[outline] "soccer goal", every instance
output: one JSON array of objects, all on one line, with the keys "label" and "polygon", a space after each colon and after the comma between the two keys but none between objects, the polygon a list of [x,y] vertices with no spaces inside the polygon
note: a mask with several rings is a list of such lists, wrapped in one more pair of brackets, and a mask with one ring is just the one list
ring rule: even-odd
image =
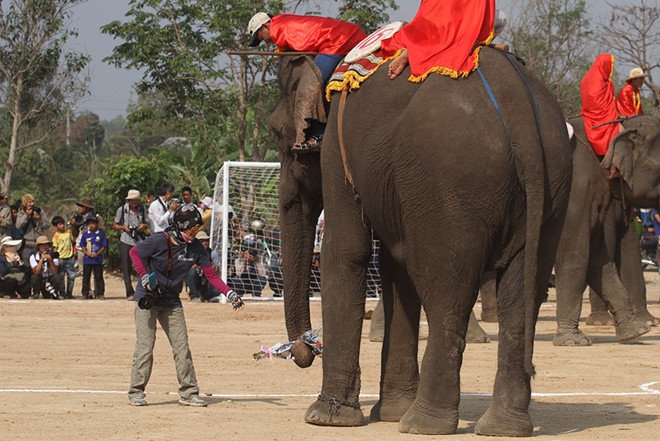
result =
[{"label": "soccer goal", "polygon": [[[264,162],[237,162],[229,161],[224,163],[216,177],[214,192],[213,214],[211,224],[211,245],[218,253],[222,262],[221,272],[223,280],[240,284],[244,292],[249,292],[250,286],[260,292],[265,286],[254,286],[267,284],[276,296],[281,296],[283,288],[282,283],[279,208],[279,195],[280,163]],[[323,235],[323,216],[320,217],[317,229],[310,287],[310,295],[319,294],[321,272],[320,251]],[[378,264],[379,242],[374,240],[368,273],[367,295],[371,297],[380,297],[381,285]],[[259,276],[244,287],[237,272],[242,256],[248,259],[250,254],[258,262]]]}]

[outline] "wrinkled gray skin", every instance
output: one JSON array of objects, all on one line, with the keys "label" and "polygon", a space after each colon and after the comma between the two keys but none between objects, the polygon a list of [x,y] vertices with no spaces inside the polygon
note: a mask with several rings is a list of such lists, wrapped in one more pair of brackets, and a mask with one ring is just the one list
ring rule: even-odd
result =
[{"label": "wrinkled gray skin", "polygon": [[[541,148],[532,105],[522,81],[503,54],[484,47],[479,62],[501,107],[501,115],[496,112],[477,73],[459,81],[435,74],[419,85],[406,81],[407,70],[395,81],[388,80],[386,65],[347,98],[342,131],[356,190],[347,182],[340,154],[337,124],[339,96],[334,96],[321,154],[325,216],[322,299],[324,337],[323,382],[320,398],[306,412],[305,420],[318,425],[353,426],[366,424],[359,406],[360,378],[359,356],[372,228],[382,241],[381,264],[385,318],[380,399],[371,414],[373,420],[398,421],[402,433],[445,434],[456,433],[460,395],[460,370],[469,316],[477,296],[480,276],[486,269],[498,270],[499,356],[492,403],[475,428],[477,434],[501,436],[531,436],[533,426],[529,416],[534,328],[541,300],[555,256],[569,192],[571,169],[570,153],[563,116],[554,98],[537,80],[528,76],[540,113]],[[316,214],[301,197],[293,195],[290,202],[283,198],[283,217],[298,216],[296,233],[310,239],[288,243],[283,239],[285,262],[297,252],[292,248],[312,243],[313,225],[305,220]],[[285,297],[305,297],[288,301],[286,312],[287,329],[298,334],[310,327],[306,292],[291,292],[285,288]],[[429,324],[428,344],[420,371],[417,360],[420,310],[423,305]],[[299,345],[293,349],[297,362],[308,359]],[[288,153],[283,151],[283,177],[292,164],[285,164]],[[508,139],[500,116],[507,122]],[[305,268],[310,259],[297,261]]]},{"label": "wrinkled gray skin", "polygon": [[[628,293],[619,276],[612,256],[618,243],[624,247],[623,237],[609,239],[613,253],[608,252],[603,225],[616,226],[616,206],[609,210],[613,198],[622,198],[627,207],[635,206],[653,208],[660,205],[660,120],[650,116],[640,116],[624,121],[624,130],[615,139],[612,147],[614,154],[613,161],[621,171],[623,178],[608,182],[606,177],[607,169],[601,166],[587,143],[582,119],[570,120],[575,129],[573,161],[573,182],[565,225],[557,255],[556,272],[557,312],[557,333],[552,342],[557,346],[588,346],[592,341],[578,328],[583,292],[588,284],[601,295],[614,318],[617,339],[622,341],[633,339],[649,331],[648,319],[650,315],[645,307],[645,299],[640,299],[640,291],[633,291],[634,302],[643,318],[635,317]],[[639,243],[633,261],[639,265]]]}]

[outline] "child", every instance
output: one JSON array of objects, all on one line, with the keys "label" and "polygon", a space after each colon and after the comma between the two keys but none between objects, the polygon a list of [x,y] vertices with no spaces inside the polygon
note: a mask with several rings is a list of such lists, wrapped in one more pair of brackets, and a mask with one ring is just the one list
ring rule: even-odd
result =
[{"label": "child", "polygon": [[103,276],[103,252],[107,249],[108,245],[106,237],[103,231],[98,229],[98,220],[96,216],[91,216],[86,220],[87,230],[82,235],[80,241],[84,255],[83,258],[83,278],[82,293],[83,299],[89,299],[94,297],[90,293],[90,281],[92,272],[94,273],[95,289],[96,298],[101,300],[105,299],[104,295],[105,287]]},{"label": "child", "polygon": [[[58,230],[53,236],[53,250],[59,254],[60,266],[60,271],[63,271],[66,276],[66,291],[59,294],[63,299],[73,299],[73,289],[75,281],[76,273],[74,266],[75,262],[73,243],[73,237],[70,230],[66,226],[65,220],[60,216],[55,216],[50,223]],[[63,284],[63,291],[64,291],[64,282]]]}]

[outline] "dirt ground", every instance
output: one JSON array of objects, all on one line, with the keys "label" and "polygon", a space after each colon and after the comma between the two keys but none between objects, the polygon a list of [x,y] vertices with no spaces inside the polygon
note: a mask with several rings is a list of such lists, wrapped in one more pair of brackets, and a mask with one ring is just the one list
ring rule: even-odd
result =
[{"label": "dirt ground", "polygon": [[[235,314],[229,305],[185,302],[184,306],[198,381],[210,404],[206,409],[177,406],[177,382],[170,349],[162,330],[158,333],[153,374],[147,390],[148,407],[131,407],[126,397],[134,342],[133,303],[125,301],[120,279],[107,278],[107,300],[0,300],[0,367],[0,440],[176,440],[327,440],[340,438],[345,441],[413,439],[413,435],[398,434],[396,423],[373,423],[357,428],[327,428],[304,424],[302,415],[321,389],[321,363],[318,359],[310,369],[300,370],[289,360],[253,362],[252,355],[262,343],[269,346],[286,340],[281,301],[251,301],[248,295],[245,310]],[[582,326],[595,342],[590,348],[555,348],[551,343],[555,328],[553,289],[549,302],[543,305],[537,331],[535,362],[537,367],[531,413],[535,427],[534,436],[540,440],[651,440],[660,438],[660,331],[657,327],[634,343],[622,344],[615,342],[613,328]],[[495,371],[497,348],[497,324],[481,323],[493,340],[490,344],[472,344],[467,346],[462,372],[461,419],[458,434],[447,438],[458,441],[477,438],[473,433],[475,423],[488,406]],[[361,356],[363,412],[368,415],[378,396],[380,344],[368,341],[369,321],[365,323]],[[647,271],[650,311],[660,317],[660,278],[655,271]],[[312,302],[314,324],[320,325],[320,301]],[[423,323],[421,335],[423,349],[428,328]],[[588,302],[584,303],[583,317],[589,313]],[[420,436],[416,439],[441,439]]]}]

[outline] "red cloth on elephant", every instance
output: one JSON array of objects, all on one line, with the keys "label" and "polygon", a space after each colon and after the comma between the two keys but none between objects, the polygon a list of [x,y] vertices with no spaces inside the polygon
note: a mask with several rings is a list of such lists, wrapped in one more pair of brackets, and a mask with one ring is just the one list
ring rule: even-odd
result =
[{"label": "red cloth on elephant", "polygon": [[643,114],[643,109],[641,103],[641,96],[640,91],[633,88],[632,84],[628,82],[620,91],[616,98],[616,106],[618,114],[622,116],[630,117]]},{"label": "red cloth on elephant", "polygon": [[600,54],[581,82],[580,87],[582,106],[582,114],[587,136],[595,153],[601,156],[605,155],[614,136],[618,135],[620,128],[618,123],[607,124],[597,128],[593,127],[608,121],[616,120],[618,115],[614,99],[614,86],[610,79],[613,71],[614,63],[614,57],[610,54]]},{"label": "red cloth on elephant", "polygon": [[272,17],[270,23],[270,36],[279,49],[292,50],[299,52],[317,52],[322,54],[345,55],[367,36],[358,25],[347,22],[324,17],[312,16],[304,16],[289,14],[282,14]]},{"label": "red cloth on elephant", "polygon": [[423,0],[415,17],[390,38],[382,41],[381,46],[385,57],[390,57],[403,48],[407,48],[411,73],[410,81],[422,81],[431,73],[435,72],[455,78],[465,77],[478,67],[478,59],[479,47],[474,47],[479,43],[489,44],[494,36],[493,30],[495,10],[495,0],[453,0]]}]

